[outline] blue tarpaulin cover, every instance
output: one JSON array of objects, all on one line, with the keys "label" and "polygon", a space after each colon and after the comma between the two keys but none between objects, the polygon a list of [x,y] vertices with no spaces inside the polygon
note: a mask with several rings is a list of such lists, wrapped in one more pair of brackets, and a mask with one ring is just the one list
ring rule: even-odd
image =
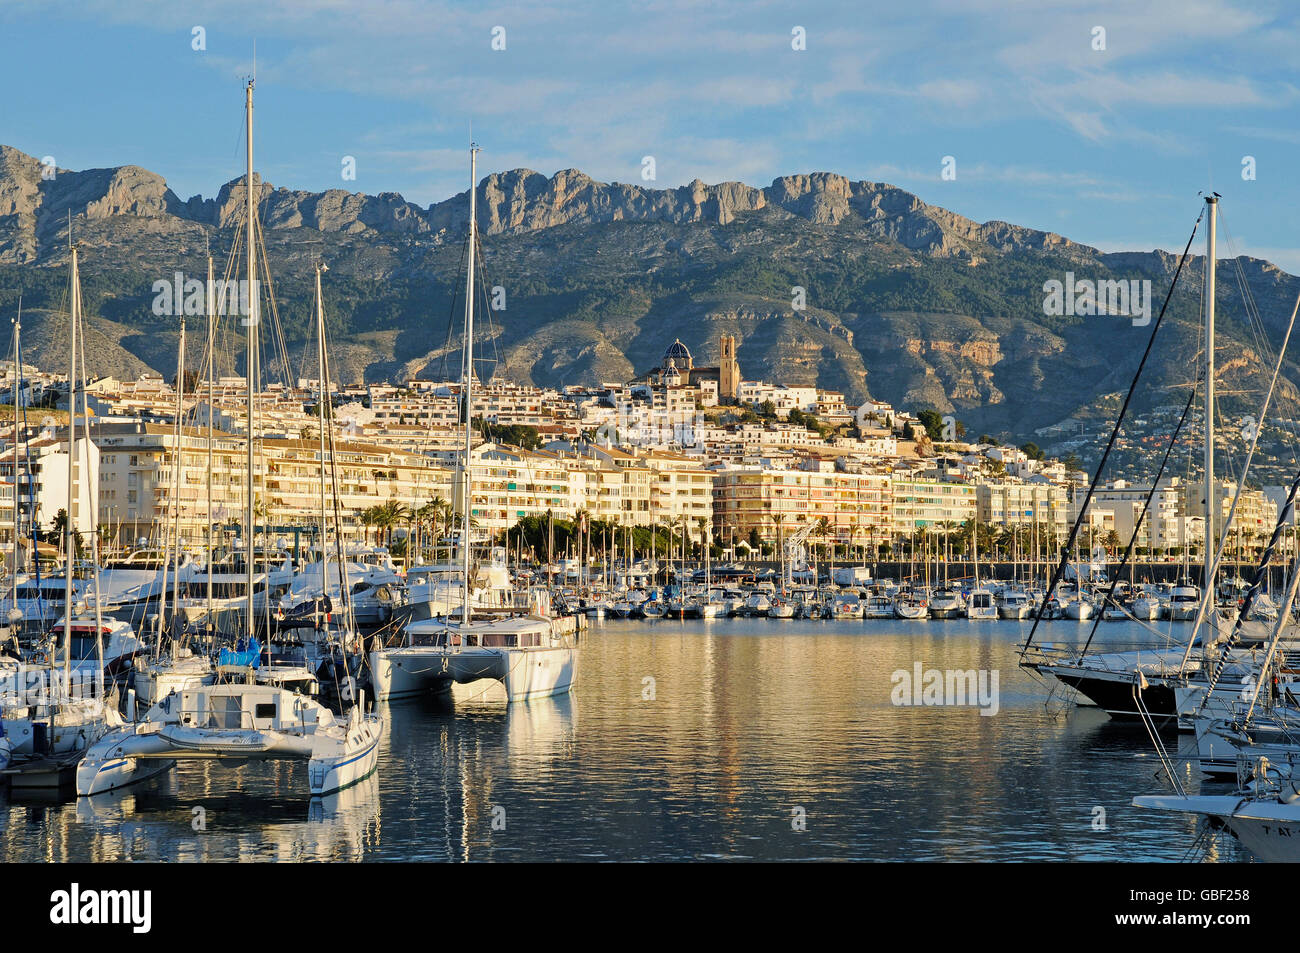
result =
[{"label": "blue tarpaulin cover", "polygon": [[250,666],[256,669],[260,664],[261,644],[255,639],[250,641],[246,650],[241,647],[246,643],[242,639],[237,642],[234,650],[223,648],[219,651],[218,665]]}]

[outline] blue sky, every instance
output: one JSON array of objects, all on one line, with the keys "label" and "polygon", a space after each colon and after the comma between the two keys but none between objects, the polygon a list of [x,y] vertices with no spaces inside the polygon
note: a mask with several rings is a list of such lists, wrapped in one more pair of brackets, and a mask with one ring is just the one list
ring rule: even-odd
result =
[{"label": "blue sky", "polygon": [[[823,171],[894,184],[978,221],[998,219],[1053,231],[1108,250],[1182,247],[1205,187],[1221,192],[1230,251],[1264,257],[1300,274],[1300,108],[1300,15],[1285,3],[1184,0],[1108,3],[914,0],[908,3],[538,2],[514,5],[406,0],[216,0],[185,4],[147,0],[5,0],[0,6],[0,78],[8,92],[0,117],[0,141],[73,170],[133,163],[162,174],[180,197],[210,195],[242,170],[242,90],[257,41],[257,166],[273,184],[312,190],[396,191],[425,206],[467,187],[466,146],[472,121],[482,173],[524,166],[546,174],[573,167],[604,181],[641,182],[642,156],[655,156],[657,187],[734,180],[762,186],[779,175]],[[343,156],[356,157],[356,181],[341,178]],[[956,159],[956,179],[941,179],[943,156]],[[1241,178],[1244,156],[1255,157],[1256,179]],[[794,27],[804,27],[807,49],[791,49]],[[505,27],[505,50],[492,50],[493,28]],[[206,50],[193,50],[193,28],[203,27]],[[1105,28],[1105,50],[1095,50],[1094,27]]]}]

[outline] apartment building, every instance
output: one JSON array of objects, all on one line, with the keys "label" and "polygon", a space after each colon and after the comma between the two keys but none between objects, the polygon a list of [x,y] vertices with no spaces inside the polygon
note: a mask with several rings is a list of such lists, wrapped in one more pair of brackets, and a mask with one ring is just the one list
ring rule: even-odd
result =
[{"label": "apartment building", "polygon": [[1027,480],[1003,479],[982,481],[976,484],[977,520],[983,524],[988,524],[1006,530],[1035,526],[1059,542],[1068,536],[1069,495],[1063,486],[1040,479]]},{"label": "apartment building", "polygon": [[[207,531],[209,512],[214,523],[243,523],[247,505],[246,445],[242,435],[212,432],[205,429],[183,428],[178,442],[175,428],[167,424],[100,424],[91,433],[99,449],[100,520],[120,543],[158,536],[165,520],[178,520],[182,537],[199,540]],[[377,446],[336,440],[334,471],[326,470],[327,505],[332,509],[336,491],[347,534],[361,539],[365,532],[362,511],[393,499],[410,508],[451,494],[451,472],[430,457]],[[269,437],[257,441],[254,483],[256,519],[274,525],[315,525],[319,523],[322,466],[318,441]],[[324,458],[327,469],[333,461],[327,451]]]},{"label": "apartment building", "polygon": [[905,469],[898,469],[891,473],[891,488],[894,528],[897,533],[908,534],[921,530],[932,532],[946,524],[959,525],[978,516],[977,485],[967,482],[944,480]]},{"label": "apartment building", "polygon": [[[6,513],[0,513],[0,520],[6,521],[12,536],[13,498],[17,497],[24,533],[34,526],[39,532],[52,530],[59,512],[68,509],[68,452],[67,431],[43,430],[23,440],[20,434],[16,467],[14,451],[14,433],[11,427],[5,446],[0,451],[0,479],[8,485],[8,502],[0,502]],[[92,441],[79,436],[72,526],[76,531],[85,534],[92,532],[95,524],[93,505],[98,502],[96,490],[100,476],[100,454]]]},{"label": "apartment building", "polygon": [[890,476],[885,473],[854,473],[838,471],[826,464],[815,469],[782,469],[767,467],[723,467],[713,472],[714,519],[718,534],[727,542],[746,540],[755,535],[764,542],[777,542],[811,521],[827,520],[826,538],[847,545],[866,545],[888,541],[895,531],[891,502]]}]

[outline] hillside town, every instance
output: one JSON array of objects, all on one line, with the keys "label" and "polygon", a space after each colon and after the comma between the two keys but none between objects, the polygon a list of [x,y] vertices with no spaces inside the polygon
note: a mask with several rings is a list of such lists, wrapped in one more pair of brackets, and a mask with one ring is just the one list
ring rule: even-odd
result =
[{"label": "hillside town", "polygon": [[[852,408],[840,392],[742,378],[733,337],[722,335],[716,365],[698,365],[680,339],[670,343],[655,368],[629,382],[547,389],[496,380],[476,381],[473,395],[472,512],[474,538],[496,542],[524,519],[586,519],[606,527],[678,527],[692,542],[708,538],[732,560],[774,553],[787,535],[815,523],[817,543],[848,558],[877,559],[911,551],[915,536],[979,524],[981,537],[1028,538],[1020,555],[1055,553],[1078,514],[1088,475],[1036,449],[969,440],[953,419],[873,400]],[[104,543],[122,550],[158,543],[169,523],[196,545],[213,525],[237,526],[246,505],[244,471],[248,389],[243,377],[195,380],[179,398],[172,383],[151,372],[133,381],[102,377],[88,383],[89,443],[78,455],[87,475],[77,490],[72,523],[81,534],[98,525]],[[463,450],[459,382],[414,380],[334,388],[332,398],[342,520],[352,540],[404,540],[413,526],[459,508],[458,454]],[[67,377],[11,364],[4,369],[5,402],[17,410],[0,432],[0,541],[52,532],[67,511]],[[256,396],[257,512],[268,526],[313,528],[319,520],[319,380],[270,385]],[[1169,475],[1160,482],[1145,520],[1139,518],[1152,487],[1117,479],[1098,488],[1083,524],[1090,549],[1122,550],[1138,523],[1137,555],[1173,559],[1194,555],[1203,536],[1204,491],[1196,481]],[[1245,556],[1261,547],[1276,518],[1275,491],[1245,490],[1233,522],[1235,551]],[[1225,480],[1216,494],[1226,518],[1234,487]]]}]

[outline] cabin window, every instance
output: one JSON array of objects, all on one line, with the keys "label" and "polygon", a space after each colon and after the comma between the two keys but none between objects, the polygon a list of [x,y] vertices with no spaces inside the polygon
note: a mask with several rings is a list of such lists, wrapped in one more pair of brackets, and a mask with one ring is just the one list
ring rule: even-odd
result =
[{"label": "cabin window", "polygon": [[71,651],[73,660],[84,660],[94,658],[97,652],[97,643],[94,635],[78,635],[74,634],[71,639]]},{"label": "cabin window", "polygon": [[271,719],[275,717],[276,713],[276,705],[273,703],[260,703],[255,705],[255,718],[262,719]]}]

